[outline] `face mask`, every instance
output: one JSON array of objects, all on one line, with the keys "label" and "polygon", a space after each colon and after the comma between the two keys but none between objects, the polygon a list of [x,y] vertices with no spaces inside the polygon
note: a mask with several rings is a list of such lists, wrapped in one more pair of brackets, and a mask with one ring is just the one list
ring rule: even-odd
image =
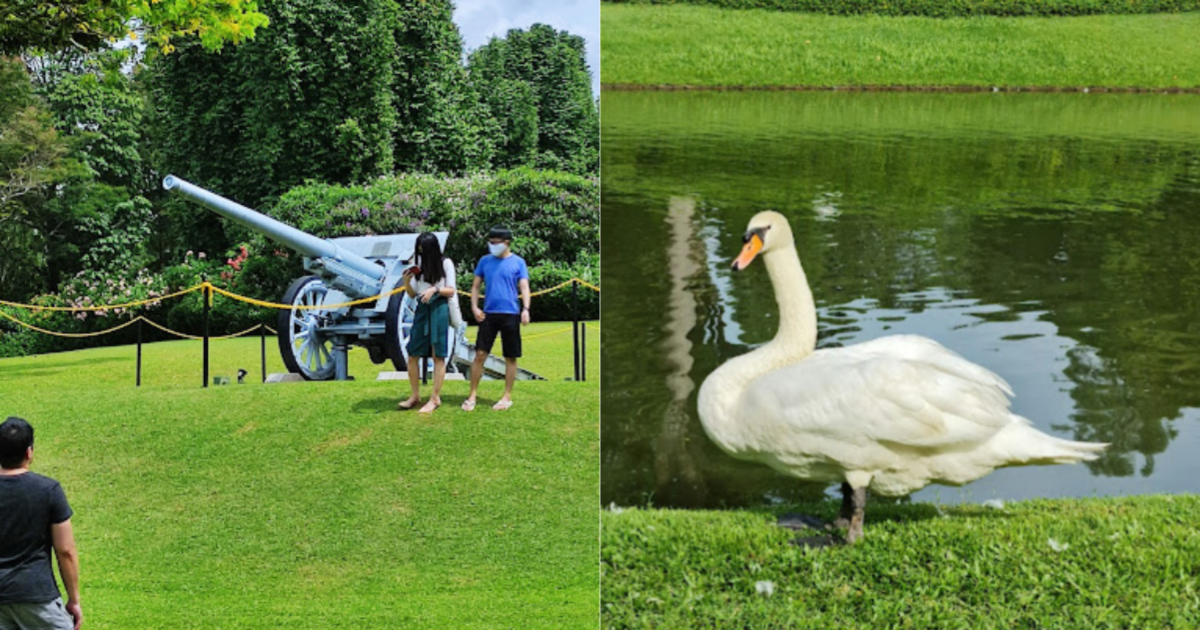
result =
[{"label": "face mask", "polygon": [[488,248],[490,254],[499,257],[506,251],[507,247],[506,243],[501,243],[495,244],[489,243]]}]

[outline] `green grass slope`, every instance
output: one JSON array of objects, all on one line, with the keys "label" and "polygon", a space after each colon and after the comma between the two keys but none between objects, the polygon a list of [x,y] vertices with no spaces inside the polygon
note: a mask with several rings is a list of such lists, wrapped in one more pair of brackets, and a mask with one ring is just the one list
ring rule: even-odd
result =
[{"label": "green grass slope", "polygon": [[918,17],[855,16],[849,17],[690,6],[653,6],[602,3],[602,83],[606,84],[728,86],[1008,86],[1191,88],[1200,86],[1200,13],[1117,16],[1010,18],[979,17],[942,19]]},{"label": "green grass slope", "polygon": [[[1200,616],[1200,535],[1194,525],[1200,518],[1200,497],[1193,495],[1042,501],[1012,503],[998,510],[978,506],[940,507],[929,504],[868,506],[865,539],[853,548],[806,549],[787,544],[797,534],[773,525],[777,512],[800,511],[831,518],[837,510],[833,503],[755,511],[626,510],[602,515],[602,626],[606,628],[941,628],[984,629],[1033,628],[1194,628]],[[760,593],[759,582],[770,582],[772,593]]]},{"label": "green grass slope", "polygon": [[[74,521],[81,551],[83,595],[88,628],[345,628],[444,627],[467,628],[595,628],[597,594],[598,383],[562,382],[571,370],[569,332],[529,340],[527,363],[556,381],[518,383],[513,410],[499,414],[484,407],[469,415],[457,409],[467,383],[448,382],[444,396],[447,404],[431,417],[395,410],[403,384],[376,381],[365,355],[351,358],[357,382],[258,384],[200,389],[199,341],[147,345],[145,386],[133,388],[133,347],[116,347],[0,361],[0,414],[26,416],[37,428],[34,469],[61,480],[76,511]],[[213,342],[213,374],[230,374],[239,366],[258,374],[258,338]],[[497,399],[503,384],[487,381],[480,390],[483,402]],[[268,346],[269,370],[279,370],[277,352]],[[561,329],[562,324],[543,324],[540,333]]]}]

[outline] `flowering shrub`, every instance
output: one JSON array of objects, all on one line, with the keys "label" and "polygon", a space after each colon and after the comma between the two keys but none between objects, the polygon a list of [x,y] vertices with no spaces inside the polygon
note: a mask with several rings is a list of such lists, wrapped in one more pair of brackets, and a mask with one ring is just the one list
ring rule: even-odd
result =
[{"label": "flowering shrub", "polygon": [[[241,268],[253,257],[246,246],[223,262],[202,252],[187,252],[182,263],[168,267],[156,275],[143,268],[128,277],[107,275],[101,271],[86,270],[63,282],[56,293],[35,297],[30,303],[42,306],[64,306],[82,308],[130,303],[148,299],[153,301],[143,305],[71,312],[57,311],[34,311],[6,307],[5,312],[35,326],[59,332],[82,333],[102,331],[141,315],[179,332],[196,335],[203,331],[203,303],[201,293],[196,292],[162,301],[155,298],[193,287],[206,280],[219,287],[232,291],[242,275]],[[134,327],[97,337],[75,338],[56,337],[32,331],[6,320],[0,320],[0,356],[14,356],[133,342],[137,333]],[[210,333],[216,335],[240,331],[269,320],[270,314],[263,309],[218,296],[216,306],[210,313]],[[158,338],[175,338],[147,328],[143,333]]]}]

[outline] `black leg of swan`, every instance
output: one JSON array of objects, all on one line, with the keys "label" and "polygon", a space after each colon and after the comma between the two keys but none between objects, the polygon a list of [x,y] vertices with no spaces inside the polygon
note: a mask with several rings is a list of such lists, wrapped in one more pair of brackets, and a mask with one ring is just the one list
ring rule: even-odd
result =
[{"label": "black leg of swan", "polygon": [[843,485],[844,498],[843,507],[843,516],[847,511],[847,502],[849,506],[850,516],[846,537],[846,544],[855,544],[863,535],[864,512],[867,496],[866,487],[854,489],[847,483]]},{"label": "black leg of swan", "polygon": [[854,498],[854,491],[848,482],[841,483],[841,490],[843,497],[841,508],[839,516],[833,523],[833,527],[837,529],[849,529],[855,511]]},{"label": "black leg of swan", "polygon": [[[827,523],[814,516],[792,513],[781,515],[777,520],[778,526],[798,531],[839,529],[846,530],[844,544],[855,544],[863,535],[864,514],[867,494],[866,488],[855,489],[847,482],[843,482],[841,487],[843,499],[838,518],[832,523]],[[802,537],[791,540],[790,544],[806,547],[827,547],[839,544],[833,537],[825,535]]]}]

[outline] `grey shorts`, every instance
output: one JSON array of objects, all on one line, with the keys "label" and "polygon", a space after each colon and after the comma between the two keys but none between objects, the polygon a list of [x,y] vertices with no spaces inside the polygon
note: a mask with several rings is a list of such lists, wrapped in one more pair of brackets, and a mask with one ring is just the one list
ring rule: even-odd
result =
[{"label": "grey shorts", "polygon": [[0,604],[0,630],[74,630],[74,620],[66,610],[61,599],[56,599],[50,602]]}]

